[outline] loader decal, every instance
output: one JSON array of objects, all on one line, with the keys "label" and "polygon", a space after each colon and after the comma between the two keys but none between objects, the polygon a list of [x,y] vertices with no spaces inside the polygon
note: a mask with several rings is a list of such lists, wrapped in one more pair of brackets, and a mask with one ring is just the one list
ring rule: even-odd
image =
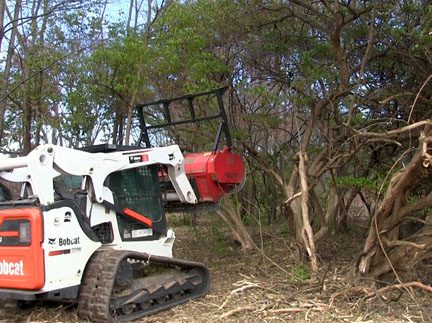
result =
[{"label": "loader decal", "polygon": [[15,276],[23,276],[23,262],[22,260],[18,262],[7,262],[4,258],[3,260],[0,264],[0,275]]},{"label": "loader decal", "polygon": [[82,249],[81,247],[75,247],[75,248],[60,250],[51,251],[47,254],[50,256],[67,255],[67,254],[80,253]]},{"label": "loader decal", "polygon": [[75,237],[77,238],[71,238],[73,239],[67,238],[59,238],[59,246],[67,246],[80,244],[80,240],[79,237]]},{"label": "loader decal", "polygon": [[65,223],[67,222],[71,222],[72,216],[71,212],[66,212],[64,217],[64,221]]},{"label": "loader decal", "polygon": [[129,157],[129,161],[132,165],[132,163],[138,163],[142,161],[141,158],[141,156],[131,156]]}]

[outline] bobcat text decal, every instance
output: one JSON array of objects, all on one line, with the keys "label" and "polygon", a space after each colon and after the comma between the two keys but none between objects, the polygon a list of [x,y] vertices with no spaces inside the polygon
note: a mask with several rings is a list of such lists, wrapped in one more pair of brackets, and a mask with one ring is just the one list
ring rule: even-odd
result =
[{"label": "bobcat text decal", "polygon": [[0,275],[19,276],[23,276],[23,262],[22,260],[18,262],[7,262],[7,261],[3,259],[3,260],[0,264]]},{"label": "bobcat text decal", "polygon": [[[69,246],[76,245],[80,244],[80,237],[75,237],[77,238],[58,238],[58,244],[60,246]],[[48,244],[52,245],[56,245],[56,240],[57,238],[48,238]]]},{"label": "bobcat text decal", "polygon": [[77,238],[71,238],[73,239],[67,238],[59,238],[59,246],[68,246],[73,245],[80,244],[79,237],[75,237]]}]

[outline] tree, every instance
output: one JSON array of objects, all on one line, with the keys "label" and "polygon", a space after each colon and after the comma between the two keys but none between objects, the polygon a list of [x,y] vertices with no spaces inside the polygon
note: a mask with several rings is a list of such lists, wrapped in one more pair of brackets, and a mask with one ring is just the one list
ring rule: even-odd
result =
[{"label": "tree", "polygon": [[[396,28],[394,26],[389,34],[392,40],[392,46],[388,56],[393,57],[395,63],[390,80],[392,85],[384,89],[386,96],[381,102],[380,112],[383,113],[383,106],[394,115],[393,120],[406,125],[390,132],[378,134],[365,132],[357,135],[370,136],[379,140],[390,140],[402,148],[397,155],[398,158],[387,175],[390,180],[388,187],[382,186],[382,199],[375,211],[371,222],[371,226],[361,254],[353,268],[354,278],[359,282],[374,280],[386,281],[415,279],[415,268],[424,261],[428,260],[432,244],[430,238],[431,230],[428,211],[431,206],[430,186],[427,179],[430,175],[431,133],[431,116],[429,106],[431,93],[430,81],[432,77],[432,71],[429,63],[432,57],[430,51],[432,41],[430,34],[432,12],[430,6],[422,2],[406,2],[397,4],[392,15],[401,17]],[[418,144],[414,141],[418,137]]]},{"label": "tree", "polygon": [[[370,169],[379,166],[385,152],[398,150],[389,138],[364,137],[358,134],[372,130],[383,132],[397,128],[407,121],[406,106],[394,100],[393,94],[400,99],[412,97],[420,85],[410,77],[418,74],[413,65],[405,66],[397,55],[407,55],[411,41],[399,35],[405,32],[404,25],[414,30],[424,26],[418,22],[428,18],[413,18],[424,10],[426,3],[420,2],[401,3],[396,1],[383,3],[331,1],[292,1],[284,3],[253,1],[244,1],[238,30],[244,31],[237,61],[239,74],[232,79],[238,80],[237,88],[253,88],[256,95],[247,97],[241,107],[251,115],[244,122],[247,140],[243,140],[244,147],[259,169],[271,175],[282,189],[284,205],[292,217],[292,227],[297,241],[309,254],[313,270],[318,271],[317,246],[346,214],[353,199],[363,188],[357,185],[351,190],[342,190],[337,179],[354,174],[354,179],[372,180]],[[318,185],[327,179],[331,179],[333,189],[322,191]],[[257,126],[263,123],[270,125],[271,143],[266,130],[260,131]],[[287,176],[286,165],[293,160],[295,165]],[[408,91],[407,96],[399,94],[402,86]],[[287,135],[281,136],[277,133],[282,130]],[[416,59],[417,66],[423,65]],[[319,194],[327,197],[318,199]],[[386,164],[392,161],[386,157]],[[380,102],[390,103],[383,106]],[[259,121],[253,126],[254,119]],[[406,9],[409,14],[402,14]],[[360,160],[366,162],[359,165]]]},{"label": "tree", "polygon": [[[62,103],[63,95],[61,71],[63,62],[81,52],[83,48],[67,48],[66,44],[73,43],[65,41],[70,34],[62,29],[68,27],[82,30],[87,24],[76,20],[74,27],[67,20],[73,16],[80,17],[86,9],[86,5],[96,4],[95,2],[86,4],[72,1],[39,1],[15,2],[15,9],[13,17],[9,11],[7,2],[5,8],[8,15],[8,21],[11,28],[5,34],[10,35],[4,73],[3,94],[0,105],[0,131],[4,142],[10,145],[9,139],[20,143],[19,153],[28,153],[34,146],[44,142],[57,142],[57,136],[61,135]],[[3,117],[6,122],[6,128],[3,122]],[[5,105],[10,108],[5,110]]]}]

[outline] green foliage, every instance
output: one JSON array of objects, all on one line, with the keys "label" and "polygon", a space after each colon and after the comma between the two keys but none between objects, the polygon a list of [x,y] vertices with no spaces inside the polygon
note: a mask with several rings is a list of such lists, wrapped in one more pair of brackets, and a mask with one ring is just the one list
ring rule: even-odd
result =
[{"label": "green foliage", "polygon": [[228,246],[227,239],[224,234],[224,230],[225,226],[220,218],[215,216],[211,216],[210,219],[211,221],[209,231],[207,232],[207,228],[195,226],[189,226],[188,230],[190,235],[195,242],[194,244],[198,250],[199,249],[202,248],[202,243],[206,242],[208,247],[211,251],[214,254],[221,257],[227,256],[232,254],[233,250]]},{"label": "green foliage", "polygon": [[311,278],[310,273],[310,269],[306,264],[302,263],[300,264],[292,267],[290,271],[291,275],[292,275],[290,279],[293,281],[297,282],[301,282],[307,280],[308,280]]},{"label": "green foliage", "polygon": [[[21,105],[24,95],[35,110],[32,131],[42,133],[42,124],[66,133],[67,142],[75,137],[90,142],[117,117],[123,118],[128,104],[136,91],[138,101],[212,89],[232,82],[248,99],[243,115],[247,115],[243,121],[254,125],[247,130],[238,128],[236,138],[243,140],[251,135],[258,137],[258,129],[264,129],[262,138],[266,138],[277,129],[289,130],[288,116],[294,111],[300,119],[307,120],[316,101],[340,86],[340,75],[326,20],[320,21],[324,16],[331,20],[333,15],[329,8],[322,8],[322,16],[316,17],[299,5],[292,5],[292,14],[287,15],[285,7],[278,2],[220,1],[207,0],[189,1],[177,0],[155,10],[153,23],[150,27],[144,23],[128,29],[122,19],[105,21],[101,17],[105,2],[91,1],[76,5],[64,3],[60,10],[55,10],[46,17],[46,30],[38,30],[46,16],[37,14],[34,36],[30,20],[22,25],[22,39],[28,39],[28,44],[16,43],[20,55],[14,66],[11,84],[16,89],[10,97],[11,109],[23,110]],[[373,95],[375,101],[380,99],[375,95],[386,97],[409,90],[411,83],[415,91],[428,73],[427,69],[420,69],[420,75],[416,71],[430,60],[432,9],[421,1],[391,2],[377,5],[375,24],[376,39],[383,40],[373,45],[373,58],[364,71],[364,86],[358,88],[355,95],[366,96],[371,89],[382,89]],[[339,38],[349,67],[353,71],[360,65],[366,48],[372,11],[367,1],[356,4],[363,17],[354,20],[344,27]],[[372,107],[366,98],[351,118],[354,126],[366,124]],[[12,118],[6,117],[8,136],[19,135],[21,131]],[[348,108],[353,100],[341,97],[341,112]],[[344,6],[338,6],[339,15],[347,17],[351,12]],[[53,112],[60,104],[63,109],[60,118]],[[359,75],[352,73],[350,82],[354,85]],[[423,108],[415,107],[414,114],[421,113]],[[29,16],[25,10],[30,10],[23,7],[23,16]],[[389,115],[405,115],[403,111]],[[298,20],[303,14],[307,21]],[[399,83],[396,88],[388,85]],[[86,116],[96,116],[88,120]]]},{"label": "green foliage", "polygon": [[210,247],[212,252],[217,255],[221,257],[227,256],[233,253],[232,249],[228,248],[227,240],[221,229],[220,223],[219,225],[215,225],[215,223],[212,223],[210,240],[211,242]]},{"label": "green foliage", "polygon": [[378,182],[367,177],[356,177],[353,175],[346,175],[348,176],[343,176],[335,178],[336,183],[339,187],[343,188],[352,187],[360,187],[369,190],[375,190],[379,189],[380,185]]},{"label": "green foliage", "polygon": [[198,228],[194,226],[190,226],[188,230],[191,236],[192,236],[198,241],[202,241],[204,239],[204,235],[202,233]]},{"label": "green foliage", "polygon": [[[419,200],[424,197],[421,196],[417,194],[413,193],[414,194],[410,194],[408,198],[408,203],[411,203]],[[418,212],[419,215],[426,216],[432,213],[432,208],[425,208],[419,211]]]},{"label": "green foliage", "polygon": [[[335,181],[337,185],[341,188],[348,188],[359,187],[366,190],[373,192],[377,192],[383,186],[384,193],[388,186],[390,177],[387,177],[387,181],[382,185],[385,180],[385,174],[377,174],[374,179],[367,177],[358,176],[352,175],[341,176],[335,177]],[[333,181],[330,178],[328,181],[329,182]]]},{"label": "green foliage", "polygon": [[242,214],[241,220],[244,225],[247,226],[253,223],[254,222],[251,216],[246,214],[244,214],[243,216]]},{"label": "green foliage", "polygon": [[282,223],[280,227],[280,234],[283,235],[288,235],[290,234],[289,223],[286,221],[282,222]]},{"label": "green foliage", "polygon": [[220,87],[222,76],[230,72],[230,67],[225,63],[226,59],[223,55],[217,55],[214,47],[218,36],[219,22],[221,17],[217,14],[227,1],[220,1],[202,0],[204,1],[188,2],[174,1],[167,9],[154,26],[154,32],[156,37],[152,39],[152,48],[156,59],[150,69],[161,89],[163,84],[165,94],[168,89],[180,87],[183,92],[175,94],[192,93]]}]

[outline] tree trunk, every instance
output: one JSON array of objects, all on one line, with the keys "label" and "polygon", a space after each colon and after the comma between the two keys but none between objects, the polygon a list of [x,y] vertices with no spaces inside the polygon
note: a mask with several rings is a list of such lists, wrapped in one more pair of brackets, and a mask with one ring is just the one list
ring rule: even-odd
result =
[{"label": "tree trunk", "polygon": [[[137,81],[137,86],[134,91],[128,105],[127,116],[127,121],[125,138],[125,144],[128,145],[130,144],[130,135],[131,131],[133,114],[133,110],[135,105],[136,97],[137,96],[140,78],[142,77],[142,67],[144,58],[142,54],[139,60],[136,77]],[[151,16],[151,12],[152,0],[147,0],[148,5],[147,20],[146,24],[147,24],[145,39],[145,44],[142,46],[147,46],[150,39]],[[133,1],[135,0],[131,0],[130,6],[130,10],[128,20],[128,24],[127,26],[129,31],[130,26],[130,22],[132,13]],[[138,9],[137,7],[135,15],[136,19],[138,15]],[[136,28],[136,21],[135,26]]]},{"label": "tree trunk", "polygon": [[3,137],[4,123],[4,116],[6,109],[7,105],[7,101],[9,86],[9,77],[12,64],[12,60],[14,52],[15,44],[15,40],[17,32],[17,26],[19,15],[21,8],[21,0],[17,0],[15,4],[14,17],[13,17],[11,33],[8,48],[5,64],[4,75],[2,76],[3,81],[1,85],[0,100],[0,143]]},{"label": "tree trunk", "polygon": [[4,36],[4,21],[6,6],[6,0],[0,0],[0,48],[2,48],[2,43]]},{"label": "tree trunk", "polygon": [[[134,107],[135,103],[136,95],[137,95],[138,89],[135,89],[135,90],[132,95],[131,99],[128,105],[127,118],[126,134],[125,145],[129,145],[130,143],[130,136],[132,124],[133,112]],[[138,78],[139,76],[139,72],[137,76]],[[141,69],[139,68],[138,68],[139,70]]]},{"label": "tree trunk", "polygon": [[[317,125],[317,120],[325,108],[330,102],[330,98],[336,98],[339,94],[329,95],[329,99],[323,99],[317,102],[313,110],[312,116],[307,123],[306,129],[300,142],[300,155],[304,152],[306,152],[311,140],[312,134]],[[309,224],[304,224],[305,215],[303,215],[304,207],[297,198],[287,205],[291,208],[292,217],[291,226],[294,230],[295,234],[295,238],[297,242],[304,243],[304,226]],[[304,188],[307,195],[311,187],[307,182],[307,178],[302,181],[299,169],[294,168],[291,174],[289,185],[285,186],[285,193],[288,200],[295,195],[299,185],[300,184],[302,195]],[[310,176],[308,169],[304,168],[303,176]],[[318,169],[313,164],[309,167],[313,170]],[[304,245],[306,250],[312,246]],[[305,217],[309,220],[309,214]],[[306,167],[306,164],[301,167]],[[308,187],[303,187],[304,184]]]},{"label": "tree trunk", "polygon": [[[425,176],[430,176],[432,157],[429,153],[432,146],[431,127],[427,126],[420,136],[419,140],[421,145],[411,161],[406,167],[394,175],[382,202],[374,213],[370,229],[361,254],[352,272],[352,278],[356,281],[372,281],[376,279],[385,280],[397,278],[411,272],[414,266],[432,250],[432,227],[420,219],[407,216],[427,207],[432,207],[432,194],[408,205],[406,201],[413,190]],[[419,231],[404,240],[398,240],[399,226],[406,221],[417,221],[425,224]]]},{"label": "tree trunk", "polygon": [[221,203],[221,210],[218,210],[217,212],[228,226],[229,226],[236,240],[240,243],[243,250],[248,250],[253,249],[254,245],[255,245],[243,223],[240,216],[241,208],[241,203],[237,203],[237,208],[234,208],[228,198],[224,198]]},{"label": "tree trunk", "polygon": [[307,179],[306,168],[306,151],[300,151],[299,172],[300,176],[301,188],[301,198],[302,222],[302,239],[307,251],[310,258],[311,262],[312,271],[316,274],[318,273],[318,260],[315,246],[314,235],[313,230],[310,223],[308,203],[309,192],[309,188]]}]

